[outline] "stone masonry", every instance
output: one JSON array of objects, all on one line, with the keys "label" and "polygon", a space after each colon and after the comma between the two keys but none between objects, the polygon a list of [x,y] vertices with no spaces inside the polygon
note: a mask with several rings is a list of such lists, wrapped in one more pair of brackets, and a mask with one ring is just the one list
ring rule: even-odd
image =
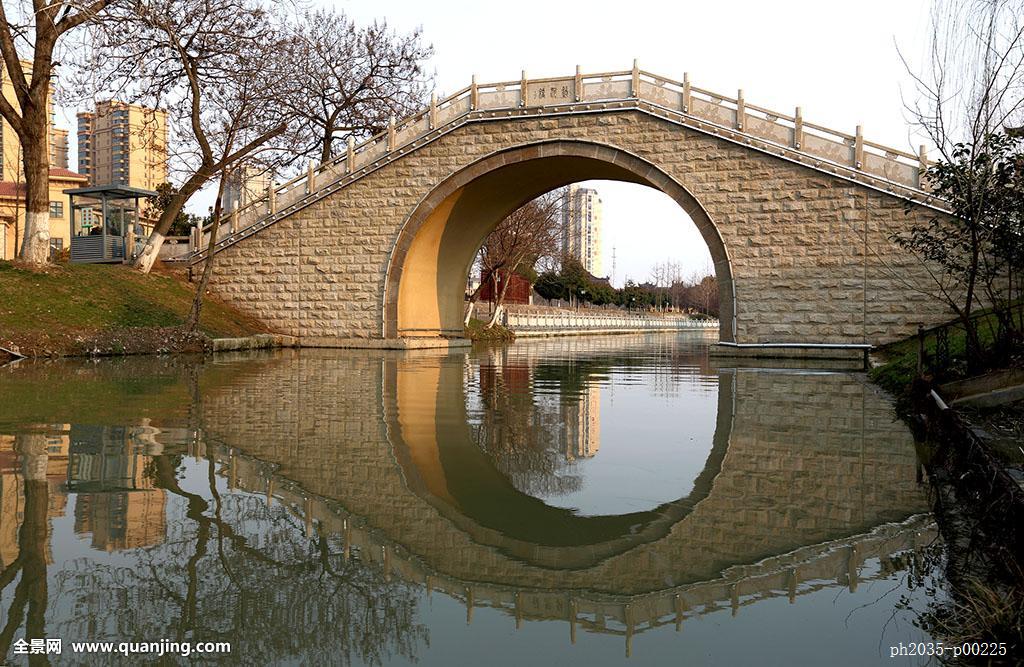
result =
[{"label": "stone masonry", "polygon": [[[948,317],[939,303],[925,294],[931,287],[927,272],[917,259],[893,246],[889,235],[938,213],[919,204],[906,208],[904,199],[735,143],[670,123],[637,109],[565,116],[480,121],[462,126],[431,141],[217,254],[213,290],[239,308],[261,319],[275,331],[305,339],[384,339],[388,293],[386,280],[401,232],[414,211],[444,180],[484,158],[512,148],[549,141],[583,142],[615,153],[633,155],[690,192],[716,230],[703,229],[704,236],[720,235],[733,279],[723,290],[735,289],[735,342],[882,343],[911,334],[919,324],[933,324]],[[732,319],[723,312],[723,332]],[[588,173],[570,175],[582,181]]]}]

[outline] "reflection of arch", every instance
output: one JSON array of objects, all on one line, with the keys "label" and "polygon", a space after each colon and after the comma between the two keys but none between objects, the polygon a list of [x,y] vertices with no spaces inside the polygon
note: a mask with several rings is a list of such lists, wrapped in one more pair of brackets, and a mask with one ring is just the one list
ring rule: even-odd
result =
[{"label": "reflection of arch", "polygon": [[732,420],[733,387],[730,374],[720,375],[717,420],[712,449],[689,495],[651,510],[615,516],[578,517],[572,511],[551,506],[516,489],[498,470],[472,439],[467,421],[462,356],[455,355],[439,364],[417,364],[414,359],[389,358],[385,363],[385,398],[395,402],[386,406],[385,417],[393,450],[409,487],[476,542],[497,547],[510,556],[545,567],[578,568],[591,566],[612,555],[661,539],[709,493],[728,449]]},{"label": "reflection of arch", "polygon": [[721,235],[705,209],[688,190],[650,162],[618,148],[583,141],[555,140],[516,147],[494,153],[456,172],[432,190],[406,219],[391,255],[384,293],[384,338],[404,336],[461,336],[465,280],[476,252],[487,235],[500,220],[520,206],[543,193],[573,182],[593,179],[618,180],[650,186],[671,196],[691,218],[709,247],[718,281],[721,307],[720,341],[735,341],[734,291],[728,253]]}]

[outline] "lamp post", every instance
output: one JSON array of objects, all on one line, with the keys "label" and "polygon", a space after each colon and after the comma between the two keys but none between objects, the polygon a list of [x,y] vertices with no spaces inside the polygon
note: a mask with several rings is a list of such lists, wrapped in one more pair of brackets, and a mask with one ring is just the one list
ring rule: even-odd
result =
[{"label": "lamp post", "polygon": [[[585,300],[586,290],[581,288],[580,293],[580,300],[581,302]],[[580,305],[579,301],[577,305],[577,310],[579,310]]]}]

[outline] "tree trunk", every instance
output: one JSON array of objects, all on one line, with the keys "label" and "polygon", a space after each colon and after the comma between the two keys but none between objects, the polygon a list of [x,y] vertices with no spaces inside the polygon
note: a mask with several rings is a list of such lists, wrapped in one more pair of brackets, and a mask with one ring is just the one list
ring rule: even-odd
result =
[{"label": "tree trunk", "polygon": [[[25,219],[24,234],[20,257],[24,261],[34,264],[46,264],[50,253],[49,205],[49,166],[48,141],[45,137],[32,137],[22,143],[26,186],[25,199]],[[42,129],[45,136],[47,122],[43,121]],[[26,120],[26,126],[31,123],[31,115]]]},{"label": "tree trunk", "polygon": [[223,193],[228,173],[222,173],[218,188],[211,224],[209,241],[202,275],[194,296],[192,305],[185,326],[187,331],[194,332],[198,329],[204,295],[210,281],[215,255],[215,249],[221,216]]},{"label": "tree trunk", "polygon": [[[204,169],[200,169],[189,179],[175,195],[171,197],[167,207],[162,213],[141,252],[134,262],[133,267],[144,273],[148,273],[158,258],[159,252],[169,230],[186,203],[202,186],[210,177]],[[219,208],[220,199],[218,195],[217,204]]]},{"label": "tree trunk", "polygon": [[506,279],[502,285],[500,291],[496,293],[495,304],[489,321],[485,327],[487,330],[494,327],[503,309],[503,302],[509,285],[511,281],[510,279],[511,273],[506,274]]}]

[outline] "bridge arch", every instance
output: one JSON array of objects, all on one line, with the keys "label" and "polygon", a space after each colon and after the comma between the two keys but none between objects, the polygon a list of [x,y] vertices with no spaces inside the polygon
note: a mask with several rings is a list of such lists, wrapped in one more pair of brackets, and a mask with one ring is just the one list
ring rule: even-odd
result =
[{"label": "bridge arch", "polygon": [[505,216],[539,195],[570,183],[598,179],[637,183],[662,191],[679,204],[695,223],[710,251],[719,288],[720,308],[720,341],[735,342],[736,328],[735,288],[728,250],[715,222],[693,194],[656,165],[632,153],[610,145],[578,140],[552,140],[525,144],[492,153],[450,175],[426,195],[404,221],[390,256],[384,290],[382,331],[385,338],[425,336],[461,337],[465,283],[475,256],[487,235]]}]

